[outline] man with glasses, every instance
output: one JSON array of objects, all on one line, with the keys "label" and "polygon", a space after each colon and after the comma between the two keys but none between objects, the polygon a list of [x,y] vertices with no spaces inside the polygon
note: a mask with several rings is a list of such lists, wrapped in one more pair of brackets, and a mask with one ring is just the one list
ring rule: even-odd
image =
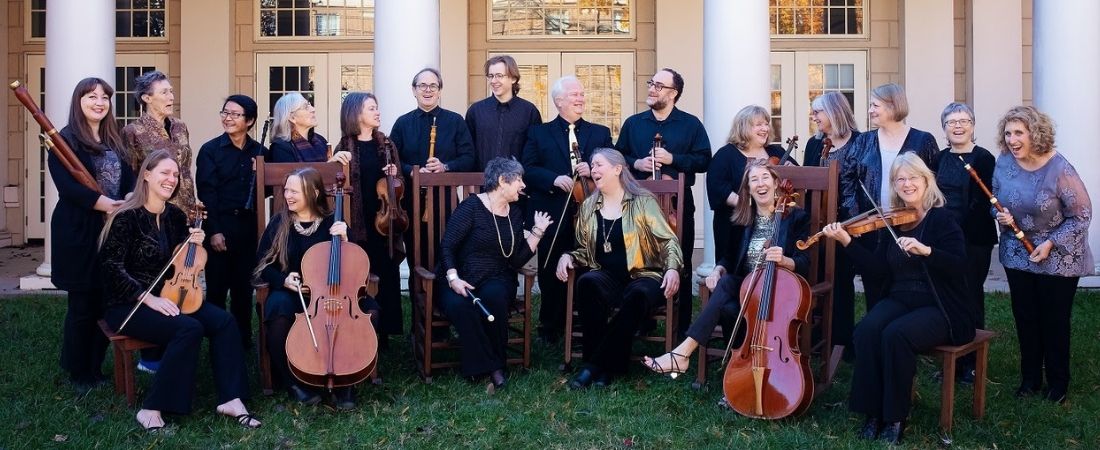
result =
[{"label": "man with glasses", "polygon": [[[691,188],[695,182],[695,174],[705,172],[708,168],[711,156],[710,142],[702,122],[696,117],[679,109],[675,105],[682,95],[684,84],[682,76],[672,68],[662,68],[647,83],[648,88],[646,102],[649,109],[627,118],[622,126],[616,147],[624,156],[633,169],[635,176],[640,179],[650,179],[655,167],[659,178],[674,179],[683,173],[685,177],[685,209],[680,227],[682,238],[680,242],[685,266],[690,269],[694,244],[694,220],[695,206]],[[692,288],[679,289],[678,329],[681,336],[690,324],[692,305]],[[682,271],[682,286],[690,286],[691,269]],[[653,149],[654,137],[660,133],[662,145]]]},{"label": "man with glasses", "polygon": [[483,171],[488,162],[496,157],[512,157],[519,159],[524,148],[528,128],[542,123],[542,117],[535,105],[518,96],[520,89],[520,75],[517,63],[511,56],[501,55],[490,58],[485,64],[485,73],[492,95],[471,105],[468,110],[465,118],[474,143],[476,170]]},{"label": "man with glasses", "polygon": [[[394,124],[390,137],[398,149],[402,165],[402,171],[407,177],[411,177],[412,166],[419,165],[421,172],[440,173],[450,171],[469,171],[474,169],[473,144],[467,127],[461,115],[438,106],[443,86],[439,71],[433,68],[425,68],[415,75],[412,84],[412,92],[418,103],[418,108],[399,117]],[[433,127],[435,128],[434,154],[429,155],[430,137]]]}]

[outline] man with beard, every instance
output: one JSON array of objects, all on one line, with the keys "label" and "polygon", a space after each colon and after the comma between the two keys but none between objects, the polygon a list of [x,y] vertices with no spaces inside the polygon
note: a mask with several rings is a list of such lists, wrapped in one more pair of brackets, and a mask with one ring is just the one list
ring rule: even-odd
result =
[{"label": "man with beard", "polygon": [[520,75],[517,63],[511,56],[501,55],[490,58],[485,64],[485,73],[492,95],[470,106],[465,117],[475,147],[475,166],[477,171],[483,171],[487,163],[495,157],[513,158],[520,159],[526,140],[528,128],[542,123],[541,115],[533,103],[517,96],[520,90]]}]

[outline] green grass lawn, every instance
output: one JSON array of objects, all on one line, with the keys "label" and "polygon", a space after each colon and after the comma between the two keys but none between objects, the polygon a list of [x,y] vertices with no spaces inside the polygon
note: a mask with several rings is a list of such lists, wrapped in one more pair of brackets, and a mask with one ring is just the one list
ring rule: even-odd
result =
[{"label": "green grass lawn", "polygon": [[[259,430],[245,430],[229,419],[214,414],[215,401],[209,368],[204,358],[194,413],[188,416],[167,416],[169,427],[156,435],[142,432],[133,417],[135,411],[107,385],[77,396],[58,367],[60,325],[65,302],[57,296],[27,296],[0,299],[0,402],[0,448],[505,448],[877,448],[885,445],[856,440],[853,431],[860,421],[846,410],[851,367],[842,365],[835,384],[802,417],[774,422],[748,419],[715,406],[721,394],[719,372],[710,373],[711,386],[697,391],[689,386],[693,371],[675,381],[649,374],[639,365],[632,375],[606,388],[573,393],[566,386],[567,377],[557,370],[562,348],[535,344],[533,366],[527,373],[512,372],[508,388],[490,396],[483,385],[470,384],[453,372],[440,372],[431,386],[421,383],[413,371],[407,339],[393,340],[391,350],[381,356],[385,384],[360,389],[358,410],[340,413],[326,406],[300,407],[287,401],[285,394],[263,397],[259,392],[253,352],[249,364],[254,397],[247,405],[266,422]],[[1100,403],[1100,294],[1079,293],[1074,310],[1072,383],[1067,404],[1061,406],[1037,399],[1018,400],[1012,395],[1018,383],[1018,360],[1013,323],[1006,295],[991,295],[987,301],[989,328],[999,333],[992,346],[986,418],[976,423],[970,416],[971,388],[961,385],[957,392],[953,448],[1099,448]],[[919,364],[918,393],[905,442],[907,447],[927,449],[944,446],[938,426],[939,385],[930,378],[937,367],[927,358]],[[150,376],[138,373],[139,390],[148,385]]]}]

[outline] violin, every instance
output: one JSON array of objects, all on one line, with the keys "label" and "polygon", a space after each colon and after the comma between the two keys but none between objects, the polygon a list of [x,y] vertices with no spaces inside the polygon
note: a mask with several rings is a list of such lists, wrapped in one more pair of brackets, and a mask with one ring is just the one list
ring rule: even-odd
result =
[{"label": "violin", "polygon": [[823,165],[829,153],[833,147],[833,143],[830,137],[826,136],[823,140],[822,145],[822,149],[819,161],[819,164]]},{"label": "violin", "polygon": [[[376,182],[376,192],[380,205],[375,217],[374,226],[378,233],[387,237],[390,258],[393,259],[395,252],[404,255],[403,241],[399,236],[406,232],[409,226],[409,220],[406,211],[399,206],[404,196],[404,183],[399,176],[387,174]],[[376,137],[385,161],[385,165],[393,164],[399,166],[395,150],[394,144],[379,133]]]},{"label": "violin", "polygon": [[[582,176],[575,172],[574,175],[574,182],[572,192],[572,197],[578,204],[582,203],[596,189],[595,184],[591,177]],[[575,166],[584,160],[580,153],[579,144],[574,141],[571,145],[571,151],[570,155],[571,163]]]},{"label": "violin", "polygon": [[[873,209],[846,220],[840,224],[848,234],[857,237],[863,234],[884,228],[888,225],[892,227],[914,223],[920,220],[919,214],[915,208],[905,207],[885,210],[882,215],[877,214]],[[824,235],[822,231],[819,231],[804,241],[800,240],[796,242],[796,247],[800,250],[805,250],[814,245]]]},{"label": "violin", "polygon": [[798,148],[798,136],[794,135],[786,140],[787,147],[784,154],[780,157],[769,157],[769,165],[780,165],[789,160],[790,160],[794,150]]},{"label": "violin", "polygon": [[[204,293],[202,286],[199,282],[199,273],[203,271],[208,258],[207,250],[201,245],[188,241],[179,245],[184,249],[176,250],[170,263],[173,269],[171,277],[167,278],[158,295],[175,303],[183,314],[191,314],[198,310],[202,304]],[[189,219],[189,227],[194,228],[202,228],[202,220],[206,217],[205,206],[197,202],[188,213]]]},{"label": "violin", "polygon": [[[299,291],[308,290],[313,297],[303,313],[298,313],[287,337],[286,350],[290,369],[294,376],[304,383],[314,386],[331,388],[354,385],[364,380],[373,372],[376,365],[378,339],[369,316],[360,309],[358,300],[365,291],[370,262],[364,250],[354,243],[346,242],[339,236],[333,235],[330,242],[317,243],[305,252],[302,262],[302,282]],[[344,177],[339,173],[332,191],[336,199],[336,221],[343,221]]]},{"label": "violin", "polygon": [[[772,420],[803,413],[807,410],[813,397],[814,386],[809,364],[809,355],[801,352],[798,333],[803,326],[808,326],[811,303],[809,284],[802,276],[767,260],[747,276],[741,286],[742,314],[747,332],[743,344],[730,356],[723,378],[723,392],[731,408],[744,416]],[[793,191],[789,180],[784,180],[781,185],[775,211],[775,230],[769,242],[777,242],[782,221],[788,212],[787,206],[791,201]],[[735,329],[731,342],[738,334]]]}]

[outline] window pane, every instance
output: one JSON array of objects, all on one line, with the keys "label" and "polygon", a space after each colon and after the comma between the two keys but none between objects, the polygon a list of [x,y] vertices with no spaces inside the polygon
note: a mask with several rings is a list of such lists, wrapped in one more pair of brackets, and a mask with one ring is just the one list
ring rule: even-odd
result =
[{"label": "window pane", "polygon": [[603,0],[595,1],[573,0],[491,0],[491,29],[494,36],[537,36],[554,35],[607,36],[612,37],[629,35],[631,31],[631,10],[633,2],[629,0]]},{"label": "window pane", "polygon": [[621,99],[622,89],[622,67],[618,65],[576,65],[574,74],[584,87],[587,101],[585,119],[595,123],[607,126],[611,129],[613,140],[617,139],[622,121]]},{"label": "window pane", "polygon": [[120,12],[116,12],[116,37],[126,37],[131,36],[131,13],[119,11]]},{"label": "window pane", "polygon": [[770,0],[770,22],[773,35],[842,35],[858,35],[864,33],[862,24],[864,8],[862,0]]},{"label": "window pane", "polygon": [[135,11],[133,17],[132,36],[137,37],[144,37],[148,36],[148,12],[140,11]]},{"label": "window pane", "polygon": [[261,36],[270,37],[299,37],[320,36],[373,37],[374,7],[374,0],[260,0],[260,26]]}]

